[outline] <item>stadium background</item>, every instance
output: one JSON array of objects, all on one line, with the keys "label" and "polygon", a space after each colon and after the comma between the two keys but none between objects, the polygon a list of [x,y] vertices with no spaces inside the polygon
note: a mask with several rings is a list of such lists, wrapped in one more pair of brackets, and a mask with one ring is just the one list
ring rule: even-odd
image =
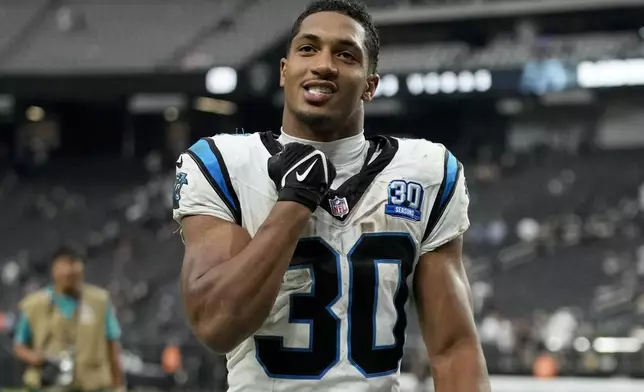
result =
[{"label": "stadium background", "polygon": [[[471,197],[471,228],[466,236],[465,262],[472,286],[477,319],[495,391],[644,391],[640,377],[644,372],[644,0],[373,0],[370,4],[382,41],[378,97],[367,108],[366,132],[421,137],[446,144],[465,164]],[[88,280],[109,288],[123,328],[124,362],[130,388],[219,391],[225,384],[224,360],[206,353],[188,331],[178,299],[177,278],[183,249],[170,213],[175,156],[198,138],[221,132],[279,131],[282,99],[278,86],[278,61],[284,53],[291,23],[306,5],[302,0],[0,0],[0,304],[0,387],[19,387],[21,368],[10,355],[17,300],[47,281],[47,257],[59,243],[72,240],[89,249]],[[428,376],[417,325],[411,321],[403,367],[406,384]],[[181,366],[172,366],[169,346],[181,349]],[[559,378],[538,381],[532,374],[550,376],[555,368]]]}]

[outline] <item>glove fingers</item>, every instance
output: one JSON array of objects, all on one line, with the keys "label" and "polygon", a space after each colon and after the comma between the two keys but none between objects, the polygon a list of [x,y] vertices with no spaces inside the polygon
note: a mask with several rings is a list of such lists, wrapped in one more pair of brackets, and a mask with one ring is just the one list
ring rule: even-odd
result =
[{"label": "glove fingers", "polygon": [[268,174],[275,184],[279,194],[278,200],[287,200],[301,203],[314,211],[328,191],[336,175],[336,169],[325,154],[311,146],[299,143],[288,143],[281,152],[268,159]]}]

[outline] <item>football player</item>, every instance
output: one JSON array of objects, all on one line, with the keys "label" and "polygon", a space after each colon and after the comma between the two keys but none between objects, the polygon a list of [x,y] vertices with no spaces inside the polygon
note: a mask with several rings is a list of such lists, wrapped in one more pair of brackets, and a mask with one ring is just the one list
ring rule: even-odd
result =
[{"label": "football player", "polygon": [[185,250],[181,279],[182,293],[189,321],[197,337],[214,351],[227,354],[229,391],[397,391],[406,327],[405,303],[414,295],[437,392],[481,392],[490,390],[485,364],[472,315],[469,286],[461,261],[462,235],[468,227],[468,196],[461,165],[444,146],[421,139],[414,140],[380,136],[364,138],[364,104],[372,100],[377,87],[378,34],[365,7],[345,0],[322,0],[314,2],[295,22],[286,57],[281,60],[280,83],[285,95],[281,136],[277,137],[270,132],[245,135],[220,134],[197,142],[179,157],[174,195],[174,217],[181,224]]}]

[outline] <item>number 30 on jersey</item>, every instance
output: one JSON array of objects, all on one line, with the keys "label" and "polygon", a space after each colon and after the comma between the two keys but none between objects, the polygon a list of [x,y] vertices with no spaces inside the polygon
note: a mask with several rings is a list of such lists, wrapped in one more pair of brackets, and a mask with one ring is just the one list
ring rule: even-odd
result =
[{"label": "number 30 on jersey", "polygon": [[[409,295],[406,280],[412,272],[415,255],[415,245],[408,233],[371,233],[361,236],[346,257],[349,269],[347,322],[348,326],[347,347],[348,361],[366,377],[378,377],[396,372],[403,352],[406,323],[404,307]],[[313,284],[310,293],[298,293],[290,297],[289,323],[309,324],[310,339],[308,348],[285,348],[283,336],[255,336],[256,357],[269,377],[295,379],[319,379],[340,361],[341,332],[341,320],[331,308],[342,297],[341,256],[322,239],[317,237],[299,240],[291,264],[291,268],[309,268]],[[396,291],[379,299],[379,293],[384,291],[380,281],[380,271],[384,264],[394,265],[398,273]],[[395,309],[396,319],[391,323],[380,323],[377,318],[378,308],[383,305],[380,301],[390,301],[384,306]],[[394,343],[389,345],[377,344],[376,328],[392,328]]]}]

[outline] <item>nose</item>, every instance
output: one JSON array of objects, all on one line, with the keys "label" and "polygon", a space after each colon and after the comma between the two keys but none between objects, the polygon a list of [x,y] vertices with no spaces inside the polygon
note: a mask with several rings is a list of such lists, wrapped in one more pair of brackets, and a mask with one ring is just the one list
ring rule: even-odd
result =
[{"label": "nose", "polygon": [[321,78],[326,79],[332,78],[338,75],[338,69],[334,61],[333,55],[330,51],[326,50],[321,52],[316,57],[316,61],[312,69],[312,73]]}]

